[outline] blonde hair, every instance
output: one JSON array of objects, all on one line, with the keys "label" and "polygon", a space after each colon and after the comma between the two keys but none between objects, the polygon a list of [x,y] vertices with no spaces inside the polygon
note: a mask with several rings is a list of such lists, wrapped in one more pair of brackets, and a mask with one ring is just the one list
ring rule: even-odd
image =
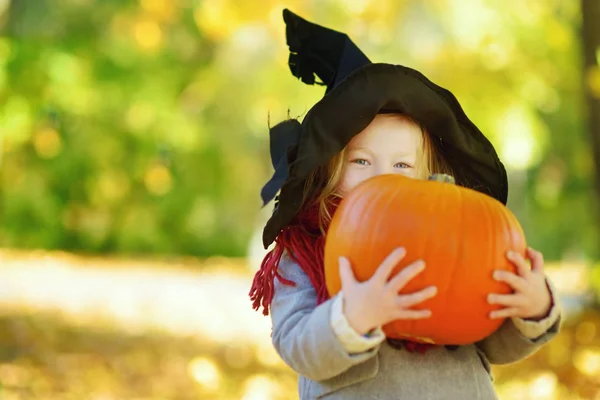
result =
[{"label": "blonde hair", "polygon": [[[316,168],[308,177],[305,183],[301,209],[317,204],[319,207],[319,219],[321,232],[325,235],[325,228],[330,222],[332,217],[330,211],[332,204],[342,197],[337,190],[340,184],[344,171],[347,149],[345,148],[331,158],[327,165]],[[420,123],[405,115],[396,113],[397,114],[384,114],[396,117],[417,125],[420,129],[422,133],[422,142],[421,150],[418,156],[417,164],[420,168],[419,179],[427,179],[431,174],[438,173],[453,175],[451,167],[442,155],[437,144],[431,136]]]}]

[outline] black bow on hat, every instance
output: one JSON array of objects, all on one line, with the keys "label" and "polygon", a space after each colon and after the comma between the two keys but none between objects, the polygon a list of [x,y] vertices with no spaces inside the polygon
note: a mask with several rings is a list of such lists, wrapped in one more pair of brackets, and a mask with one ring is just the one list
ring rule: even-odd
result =
[{"label": "black bow on hat", "polygon": [[[336,86],[353,71],[371,63],[369,60],[347,35],[309,22],[288,10],[283,9],[283,18],[286,24],[286,38],[290,51],[288,64],[293,75],[299,78],[306,84],[319,84],[327,86],[326,94]],[[301,124],[296,119],[290,119],[279,124],[270,129],[270,149],[271,159],[275,172],[272,177],[262,189],[261,194],[264,206],[274,198],[287,178],[288,160],[287,151],[298,144],[302,130]],[[321,79],[321,83],[316,81],[315,74]]]}]

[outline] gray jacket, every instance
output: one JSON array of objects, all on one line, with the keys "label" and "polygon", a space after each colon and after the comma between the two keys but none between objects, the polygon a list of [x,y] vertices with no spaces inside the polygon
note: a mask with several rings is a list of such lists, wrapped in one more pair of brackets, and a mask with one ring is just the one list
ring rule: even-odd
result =
[{"label": "gray jacket", "polygon": [[333,332],[330,322],[331,299],[316,307],[316,293],[309,279],[299,266],[284,255],[279,266],[279,272],[282,276],[295,282],[297,286],[285,286],[275,278],[275,291],[271,309],[273,328],[272,339],[274,347],[286,364],[299,374],[299,392],[301,400],[311,399],[452,400],[488,400],[497,399],[492,381],[489,363],[504,364],[518,361],[533,353],[552,338],[559,330],[560,318],[538,339],[529,339],[522,334],[509,319],[491,336],[474,345],[462,346],[453,351],[440,347],[429,350],[424,354],[412,353],[390,347],[386,342],[366,352],[358,354],[348,354]]}]

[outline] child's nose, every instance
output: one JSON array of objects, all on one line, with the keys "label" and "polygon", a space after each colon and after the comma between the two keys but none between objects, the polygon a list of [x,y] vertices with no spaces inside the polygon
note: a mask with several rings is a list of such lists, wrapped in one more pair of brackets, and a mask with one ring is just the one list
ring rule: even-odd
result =
[{"label": "child's nose", "polygon": [[393,166],[389,166],[385,164],[383,165],[378,165],[376,169],[376,175],[391,174],[393,173]]}]

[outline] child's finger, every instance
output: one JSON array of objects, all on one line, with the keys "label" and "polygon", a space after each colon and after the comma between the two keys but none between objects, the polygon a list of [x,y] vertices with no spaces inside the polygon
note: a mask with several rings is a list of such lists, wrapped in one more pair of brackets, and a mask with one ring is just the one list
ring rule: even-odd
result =
[{"label": "child's finger", "polygon": [[507,307],[522,307],[524,300],[522,295],[518,294],[489,294],[487,299],[489,304],[501,305]]},{"label": "child's finger", "polygon": [[531,262],[532,270],[534,272],[538,273],[543,272],[544,262],[544,258],[542,253],[535,250],[529,247],[527,249],[527,256]]},{"label": "child's finger", "polygon": [[523,256],[513,251],[507,251],[507,258],[516,266],[518,274],[522,277],[526,277],[531,271],[531,268],[527,262],[523,257]]},{"label": "child's finger", "polygon": [[387,282],[392,271],[398,263],[406,254],[406,250],[402,247],[396,249],[389,254],[378,268],[372,278],[378,281],[383,285]]},{"label": "child's finger", "polygon": [[490,312],[490,318],[493,319],[516,317],[518,314],[519,309],[512,307],[508,307],[510,308],[506,308],[499,310],[497,310]]},{"label": "child's finger", "polygon": [[523,278],[511,272],[502,270],[495,270],[493,276],[493,278],[498,281],[504,282],[511,286],[515,291],[520,292],[525,292],[527,289],[527,281]]},{"label": "child's finger", "polygon": [[356,283],[356,280],[349,261],[346,257],[339,257],[339,270],[342,288],[347,288],[351,286]]},{"label": "child's finger", "polygon": [[403,295],[399,295],[396,299],[396,303],[397,307],[402,308],[409,308],[422,302],[433,297],[437,294],[437,287],[431,286],[422,290],[411,294]]},{"label": "child's finger", "polygon": [[423,319],[431,317],[431,310],[410,310],[404,309],[396,311],[393,315],[394,319],[407,320]]},{"label": "child's finger", "polygon": [[407,283],[424,270],[425,266],[425,261],[420,260],[410,264],[393,277],[388,284],[388,288],[394,292],[394,293],[398,293]]}]

